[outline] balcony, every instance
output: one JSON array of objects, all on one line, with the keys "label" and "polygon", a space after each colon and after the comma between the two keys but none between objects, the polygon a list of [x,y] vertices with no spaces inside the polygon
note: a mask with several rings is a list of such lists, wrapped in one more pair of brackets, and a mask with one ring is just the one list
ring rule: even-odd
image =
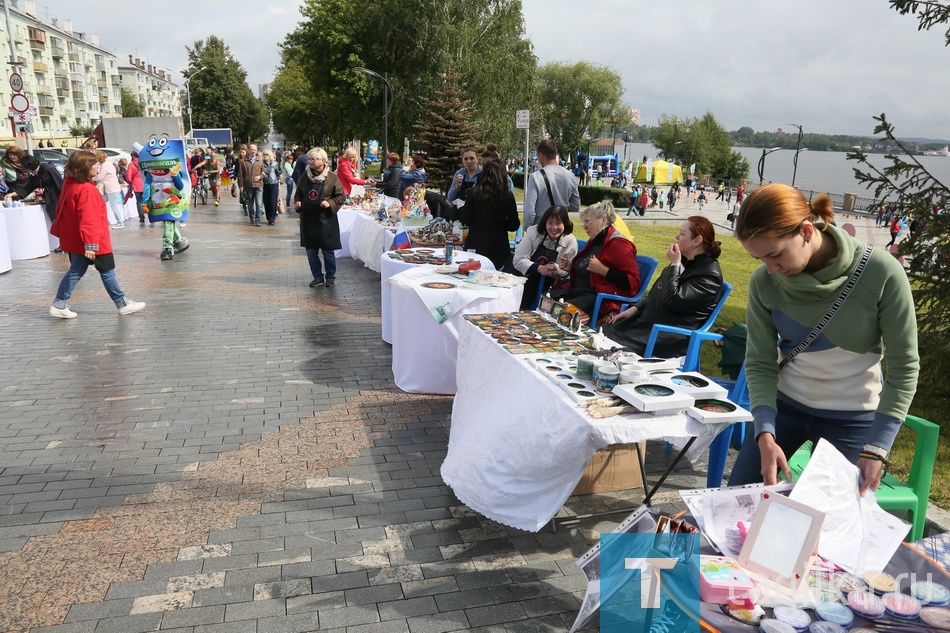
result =
[{"label": "balcony", "polygon": [[80,56],[79,52],[70,50],[69,52],[68,50],[68,60],[72,62],[79,62],[80,60]]},{"label": "balcony", "polygon": [[119,75],[113,75],[112,78],[112,85],[115,86],[121,86],[121,76]]},{"label": "balcony", "polygon": [[85,78],[84,74],[80,72],[70,72],[69,75],[70,80],[76,82],[80,82],[80,83],[84,82]]},{"label": "balcony", "polygon": [[64,98],[70,96],[70,90],[68,86],[57,85],[56,90],[57,94],[60,98]]},{"label": "balcony", "polygon": [[32,65],[34,71],[37,72],[44,72],[42,73],[48,72],[49,69],[47,64],[38,61],[34,61]]},{"label": "balcony", "polygon": [[46,42],[43,40],[34,39],[30,38],[30,46],[32,50],[41,50],[39,51],[45,50],[46,46]]},{"label": "balcony", "polygon": [[35,86],[35,91],[37,95],[52,95],[52,88],[48,85],[43,84]]},{"label": "balcony", "polygon": [[72,97],[74,100],[83,101],[85,98],[84,92],[80,91],[73,90],[72,93]]},{"label": "balcony", "polygon": [[56,77],[67,78],[68,74],[67,70],[64,68],[58,68],[54,67],[54,74]]},{"label": "balcony", "polygon": [[54,109],[51,107],[43,106],[39,106],[38,110],[40,115],[51,116],[54,114]]},{"label": "balcony", "polygon": [[109,103],[110,99],[108,95],[99,95],[99,96],[98,100],[100,104],[105,104]]},{"label": "balcony", "polygon": [[51,54],[54,59],[59,59],[63,58],[65,54],[65,49],[61,46],[54,45],[51,46]]}]

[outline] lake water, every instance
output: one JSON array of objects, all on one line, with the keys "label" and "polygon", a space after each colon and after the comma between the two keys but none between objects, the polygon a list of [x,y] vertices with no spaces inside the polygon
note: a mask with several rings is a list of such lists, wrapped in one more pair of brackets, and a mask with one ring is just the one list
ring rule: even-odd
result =
[{"label": "lake water", "polygon": [[[859,163],[846,159],[846,152],[820,152],[802,151],[799,155],[798,168],[795,183],[798,188],[833,193],[853,193],[861,197],[872,197],[872,193],[862,187],[854,177],[853,170]],[[765,160],[764,181],[792,184],[794,150],[779,150],[768,155]],[[934,156],[915,156],[936,178],[950,187],[950,157]],[[627,143],[626,160],[641,160],[644,155],[655,160],[658,152],[652,145],[640,143]],[[750,164],[749,180],[757,185],[758,179],[757,166],[762,154],[762,148],[733,148],[742,154]],[[873,165],[882,168],[888,164],[883,155],[873,154],[868,157]]]}]

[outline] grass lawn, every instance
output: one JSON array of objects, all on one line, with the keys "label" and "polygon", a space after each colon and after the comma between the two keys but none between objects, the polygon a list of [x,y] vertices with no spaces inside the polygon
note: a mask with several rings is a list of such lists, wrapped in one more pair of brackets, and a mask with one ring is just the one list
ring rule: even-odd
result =
[{"label": "grass lawn", "polygon": [[[733,284],[733,290],[717,321],[717,325],[727,327],[735,323],[744,323],[748,296],[748,282],[754,269],[760,264],[749,255],[732,235],[720,236],[722,251],[720,262],[725,280]],[[931,490],[931,501],[943,509],[950,509],[950,423],[947,419],[943,403],[919,390],[910,412],[940,425],[941,431]],[[678,226],[649,226],[630,223],[638,253],[655,257],[659,260],[661,268],[668,263],[664,253],[674,239]],[[906,479],[914,453],[915,433],[905,427],[900,432],[891,452],[891,472],[900,479]],[[721,376],[720,369],[715,365],[721,358],[720,350],[707,343],[703,346],[701,358],[703,372],[711,376]],[[574,233],[579,240],[589,238],[576,221]]]}]

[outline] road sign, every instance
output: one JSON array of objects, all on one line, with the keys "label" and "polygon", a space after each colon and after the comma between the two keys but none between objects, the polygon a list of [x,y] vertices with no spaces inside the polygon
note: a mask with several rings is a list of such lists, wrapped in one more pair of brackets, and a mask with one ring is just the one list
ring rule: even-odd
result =
[{"label": "road sign", "polygon": [[14,94],[11,100],[11,107],[18,112],[24,112],[28,110],[30,106],[30,103],[28,99],[25,95],[18,93],[19,94]]},{"label": "road sign", "polygon": [[530,126],[530,110],[518,110],[516,113],[516,129],[528,129]]},{"label": "road sign", "polygon": [[[37,115],[37,109],[34,107],[29,107],[25,112],[31,115]],[[11,107],[8,111],[9,116],[13,117],[14,116],[21,113]]]},{"label": "road sign", "polygon": [[10,75],[9,82],[11,87],[14,92],[20,92],[23,87],[23,80],[20,74],[15,72]]},{"label": "road sign", "polygon": [[21,133],[32,134],[34,131],[32,123],[25,123],[23,124],[16,124],[16,132]]},{"label": "road sign", "polygon": [[32,116],[29,112],[21,112],[13,115],[14,122],[15,124],[30,123]]}]

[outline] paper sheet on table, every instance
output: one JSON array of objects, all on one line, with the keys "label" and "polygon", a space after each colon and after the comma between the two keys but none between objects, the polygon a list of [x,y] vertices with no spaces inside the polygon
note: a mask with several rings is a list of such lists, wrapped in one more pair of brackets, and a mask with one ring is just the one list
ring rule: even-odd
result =
[{"label": "paper sheet on table", "polygon": [[721,488],[689,490],[680,493],[700,529],[709,542],[725,556],[738,557],[742,544],[742,540],[737,525],[739,521],[751,521],[764,493],[770,491],[784,494],[790,490],[793,484],[789,482],[783,482],[766,488],[763,484],[754,484]]},{"label": "paper sheet on table", "polygon": [[857,466],[849,461],[830,443],[823,439],[818,442],[812,455],[789,497],[827,514],[821,532],[818,550],[821,556],[834,562],[851,573],[882,570],[893,555],[907,531],[908,524],[882,510],[870,492],[863,500],[859,493],[859,472]]}]

